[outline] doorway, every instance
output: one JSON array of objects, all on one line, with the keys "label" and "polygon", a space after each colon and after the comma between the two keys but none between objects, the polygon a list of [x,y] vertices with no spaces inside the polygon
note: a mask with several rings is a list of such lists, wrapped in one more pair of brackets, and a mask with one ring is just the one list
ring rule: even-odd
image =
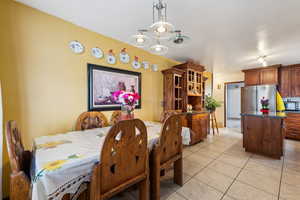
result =
[{"label": "doorway", "polygon": [[244,82],[240,81],[241,82],[229,82],[225,83],[225,93],[224,98],[225,104],[224,112],[225,110],[224,123],[225,127],[230,128],[234,128],[241,129],[241,115],[240,117],[241,111],[241,88],[244,87]]}]

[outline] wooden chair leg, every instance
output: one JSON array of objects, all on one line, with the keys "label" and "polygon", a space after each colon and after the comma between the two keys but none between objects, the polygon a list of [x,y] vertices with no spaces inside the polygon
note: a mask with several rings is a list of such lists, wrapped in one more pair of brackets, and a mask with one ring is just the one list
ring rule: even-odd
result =
[{"label": "wooden chair leg", "polygon": [[146,179],[142,181],[139,185],[139,200],[148,200],[149,194],[149,181],[147,177]]},{"label": "wooden chair leg", "polygon": [[213,116],[214,115],[210,114],[211,122],[211,126],[213,131],[213,135],[215,135],[214,124]]},{"label": "wooden chair leg", "polygon": [[215,113],[213,113],[215,124],[217,131],[218,135],[219,133],[217,122]]},{"label": "wooden chair leg", "polygon": [[150,174],[151,180],[150,188],[151,188],[150,196],[151,200],[159,200],[160,198],[160,167],[155,167],[153,166],[151,170],[152,173]]},{"label": "wooden chair leg", "polygon": [[183,186],[183,160],[181,157],[180,159],[174,162],[174,183],[179,184],[177,185]]}]

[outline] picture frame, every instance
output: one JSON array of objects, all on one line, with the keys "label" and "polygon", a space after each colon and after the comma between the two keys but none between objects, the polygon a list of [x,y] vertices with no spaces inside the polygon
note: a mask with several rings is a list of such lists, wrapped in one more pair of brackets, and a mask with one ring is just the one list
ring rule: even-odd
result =
[{"label": "picture frame", "polygon": [[[137,72],[120,69],[114,68],[93,64],[87,63],[88,84],[88,111],[102,111],[121,110],[121,104],[113,97],[113,93],[119,90],[132,91],[136,92],[141,97],[141,79],[142,77],[140,72]],[[135,108],[140,110],[141,106],[141,98],[137,102]]]}]

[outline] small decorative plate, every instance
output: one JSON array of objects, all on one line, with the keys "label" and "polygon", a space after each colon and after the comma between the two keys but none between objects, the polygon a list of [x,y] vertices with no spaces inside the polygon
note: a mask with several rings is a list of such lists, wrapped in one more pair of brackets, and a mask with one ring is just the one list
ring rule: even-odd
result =
[{"label": "small decorative plate", "polygon": [[141,63],[139,61],[138,63],[138,58],[139,57],[135,56],[134,61],[132,63],[132,67],[136,69],[139,69],[141,67]]},{"label": "small decorative plate", "polygon": [[116,62],[116,58],[114,54],[112,49],[110,50],[109,51],[109,52],[106,58],[107,63],[111,64],[115,64]]},{"label": "small decorative plate", "polygon": [[126,51],[126,48],[123,48],[121,51],[120,55],[118,56],[120,56],[120,60],[121,62],[126,64],[129,63],[130,59],[130,57]]},{"label": "small decorative plate", "polygon": [[143,68],[145,69],[149,69],[149,62],[147,61],[143,61],[142,64]]},{"label": "small decorative plate", "polygon": [[152,67],[152,71],[157,72],[158,70],[158,65],[157,64],[153,64]]},{"label": "small decorative plate", "polygon": [[91,50],[92,55],[96,58],[99,59],[103,57],[104,55],[103,51],[99,48],[97,47],[93,48]]},{"label": "small decorative plate", "polygon": [[69,44],[70,49],[74,52],[74,53],[79,54],[83,53],[85,48],[84,47],[81,43],[75,40],[73,42],[72,40]]}]

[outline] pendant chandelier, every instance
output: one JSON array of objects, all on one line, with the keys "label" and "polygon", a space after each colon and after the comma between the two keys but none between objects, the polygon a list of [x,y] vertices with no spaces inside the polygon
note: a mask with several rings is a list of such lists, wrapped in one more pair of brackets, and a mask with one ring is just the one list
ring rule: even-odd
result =
[{"label": "pendant chandelier", "polygon": [[168,53],[168,47],[161,42],[165,41],[174,45],[178,46],[182,44],[186,41],[190,39],[189,37],[182,34],[180,30],[176,30],[172,24],[167,21],[167,4],[162,1],[163,0],[158,0],[158,3],[153,3],[152,11],[153,15],[153,22],[150,27],[146,29],[142,29],[138,30],[138,34],[131,36],[131,43],[138,47],[149,47],[151,52],[161,55]]}]

